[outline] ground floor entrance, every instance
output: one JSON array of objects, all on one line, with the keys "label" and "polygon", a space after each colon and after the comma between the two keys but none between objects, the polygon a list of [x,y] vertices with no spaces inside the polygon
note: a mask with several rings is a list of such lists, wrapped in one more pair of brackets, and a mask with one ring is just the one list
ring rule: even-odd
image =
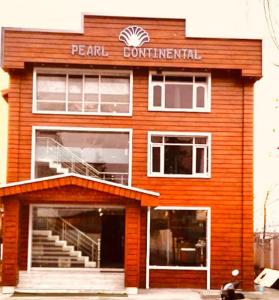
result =
[{"label": "ground floor entrance", "polygon": [[113,269],[118,268],[123,269],[124,265],[125,224],[125,207],[93,206],[71,205],[31,205],[30,222],[32,226],[29,236],[31,243],[29,243],[29,254],[30,260],[29,265],[29,269],[38,268],[103,268]]},{"label": "ground floor entrance", "polygon": [[145,190],[116,184],[73,174],[43,178],[11,184],[6,187],[0,189],[5,213],[3,231],[4,250],[3,255],[3,286],[19,289],[39,290],[41,287],[52,291],[61,290],[81,290],[86,291],[123,290],[135,293],[140,286],[144,286],[146,273],[144,268],[146,257],[146,219],[147,207],[151,205],[158,205],[158,198],[159,194]]}]

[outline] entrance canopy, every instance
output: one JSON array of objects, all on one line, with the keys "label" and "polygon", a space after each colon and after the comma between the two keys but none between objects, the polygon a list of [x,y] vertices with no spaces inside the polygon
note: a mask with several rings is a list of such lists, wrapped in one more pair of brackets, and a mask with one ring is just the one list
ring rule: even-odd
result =
[{"label": "entrance canopy", "polygon": [[158,200],[160,195],[159,193],[146,190],[129,186],[126,186],[110,182],[95,178],[80,175],[71,173],[70,174],[53,176],[18,182],[7,184],[0,188],[0,197],[5,197],[9,196],[18,195],[24,193],[46,190],[52,188],[56,188],[66,186],[75,186],[106,193],[128,199],[136,200],[140,201],[141,206],[156,206],[160,204]]}]

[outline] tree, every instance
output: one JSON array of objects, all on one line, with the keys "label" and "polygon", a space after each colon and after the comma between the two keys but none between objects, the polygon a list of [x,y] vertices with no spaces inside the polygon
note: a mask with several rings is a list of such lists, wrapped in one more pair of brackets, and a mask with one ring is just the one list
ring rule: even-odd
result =
[{"label": "tree", "polygon": [[277,49],[279,50],[279,0],[263,0],[264,11],[267,24],[269,32],[271,36],[273,42]]}]

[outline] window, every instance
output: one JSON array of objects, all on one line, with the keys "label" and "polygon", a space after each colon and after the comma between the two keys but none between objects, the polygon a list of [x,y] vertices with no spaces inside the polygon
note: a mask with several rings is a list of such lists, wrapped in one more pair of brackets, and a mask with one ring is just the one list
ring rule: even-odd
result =
[{"label": "window", "polygon": [[150,86],[149,93],[149,110],[166,111],[195,111],[206,112],[210,111],[210,93],[211,77],[208,73],[194,74],[182,73],[184,74],[164,73],[160,74],[150,73],[149,82]]},{"label": "window", "polygon": [[47,113],[85,114],[112,115],[131,115],[132,89],[132,73],[128,71],[99,71],[85,70],[47,69],[35,69],[34,74],[34,112]]},{"label": "window", "polygon": [[208,209],[182,209],[174,208],[170,209],[161,207],[159,208],[151,209],[150,216],[150,266],[155,268],[158,267],[207,267],[208,236],[208,231],[209,213]]},{"label": "window", "polygon": [[130,130],[121,130],[117,131],[109,130],[94,130],[90,131],[80,130],[67,130],[61,129],[57,130],[51,129],[37,129],[35,132],[35,162],[34,177],[37,178],[62,174],[74,173],[86,176],[94,177],[126,185],[130,182],[129,174],[130,162]]},{"label": "window", "polygon": [[30,247],[30,259],[29,263],[31,268],[92,268],[123,268],[124,264],[125,216],[125,211],[123,207],[115,207],[103,206],[95,207],[75,205],[68,205],[62,206],[53,205],[31,205],[31,218],[30,222],[32,227],[29,238],[32,243],[32,247]]},{"label": "window", "polygon": [[210,134],[169,133],[151,132],[149,135],[149,165],[148,172],[149,176],[183,177],[209,177],[210,172],[209,171],[210,167],[209,163],[210,153]]}]

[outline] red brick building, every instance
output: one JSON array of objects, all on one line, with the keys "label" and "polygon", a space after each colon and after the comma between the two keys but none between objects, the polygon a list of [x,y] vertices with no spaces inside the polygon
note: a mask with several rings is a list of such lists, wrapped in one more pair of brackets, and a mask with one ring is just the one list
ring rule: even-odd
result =
[{"label": "red brick building", "polygon": [[216,288],[230,276],[231,269],[239,268],[244,288],[252,288],[253,277],[253,85],[261,76],[261,40],[188,38],[185,20],[94,16],[84,16],[84,31],[78,33],[26,30],[7,28],[3,30],[2,66],[10,74],[9,107],[8,184],[0,189],[0,194],[4,207],[4,230],[3,285],[23,291],[38,290],[125,290],[136,292],[139,287],[171,287]]}]

